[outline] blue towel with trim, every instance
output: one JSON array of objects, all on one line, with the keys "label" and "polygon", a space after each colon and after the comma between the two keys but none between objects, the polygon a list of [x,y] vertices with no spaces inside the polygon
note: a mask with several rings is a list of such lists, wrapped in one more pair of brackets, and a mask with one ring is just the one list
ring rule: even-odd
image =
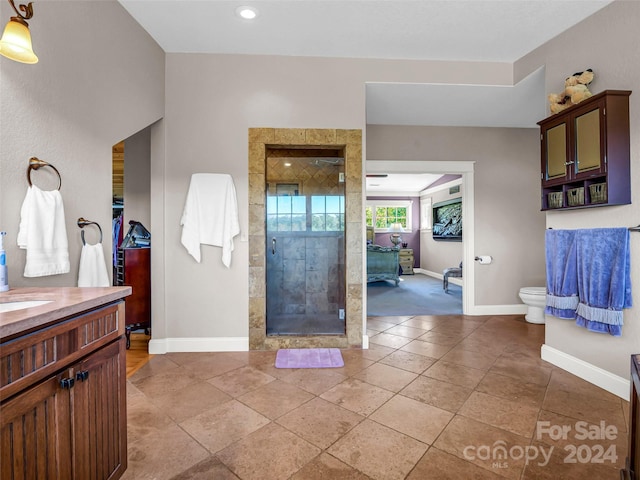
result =
[{"label": "blue towel with trim", "polygon": [[577,229],[576,239],[577,273],[579,302],[576,312],[576,324],[584,327],[591,331],[620,336],[622,332],[623,318],[622,309],[632,307],[630,268],[630,236],[628,228]]},{"label": "blue towel with trim", "polygon": [[576,311],[579,302],[578,291],[577,263],[575,235],[577,230],[562,230],[548,229],[545,234],[546,275],[547,279],[547,292],[545,313],[559,318],[568,319],[576,319]]}]

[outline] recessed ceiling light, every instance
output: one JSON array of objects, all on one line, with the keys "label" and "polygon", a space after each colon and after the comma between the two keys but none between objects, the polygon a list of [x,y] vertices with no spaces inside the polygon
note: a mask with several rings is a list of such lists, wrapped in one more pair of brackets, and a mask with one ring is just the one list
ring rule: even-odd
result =
[{"label": "recessed ceiling light", "polygon": [[250,20],[256,18],[258,14],[258,12],[256,8],[248,6],[241,6],[236,9],[236,14],[242,18],[245,19]]},{"label": "recessed ceiling light", "polygon": [[286,167],[290,167],[291,165],[291,163],[289,162],[285,162],[284,165]]}]

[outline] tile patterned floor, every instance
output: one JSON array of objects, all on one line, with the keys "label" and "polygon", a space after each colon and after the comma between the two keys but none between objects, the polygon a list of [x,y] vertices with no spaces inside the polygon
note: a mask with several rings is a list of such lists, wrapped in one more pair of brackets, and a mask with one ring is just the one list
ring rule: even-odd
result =
[{"label": "tile patterned floor", "polygon": [[539,359],[545,327],[526,323],[521,316],[471,317],[459,316],[373,317],[369,321],[370,350],[342,350],[345,367],[332,369],[275,369],[275,352],[179,353],[153,356],[127,383],[129,466],[123,478],[128,479],[356,480],[503,479],[617,479],[627,453],[628,403]]}]

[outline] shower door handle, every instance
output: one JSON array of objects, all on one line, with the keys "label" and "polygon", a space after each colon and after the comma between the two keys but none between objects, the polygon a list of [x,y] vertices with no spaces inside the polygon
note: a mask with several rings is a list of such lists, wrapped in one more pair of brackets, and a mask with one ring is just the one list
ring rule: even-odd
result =
[{"label": "shower door handle", "polygon": [[276,253],[276,239],[274,236],[272,239],[272,255],[275,255]]}]

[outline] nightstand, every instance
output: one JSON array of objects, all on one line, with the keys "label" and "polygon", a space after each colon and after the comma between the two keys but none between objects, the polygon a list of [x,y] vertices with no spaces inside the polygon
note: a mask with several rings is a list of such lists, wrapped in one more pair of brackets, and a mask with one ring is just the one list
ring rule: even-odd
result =
[{"label": "nightstand", "polygon": [[399,263],[402,269],[402,275],[414,275],[413,267],[414,263],[413,249],[403,248],[399,250]]}]

